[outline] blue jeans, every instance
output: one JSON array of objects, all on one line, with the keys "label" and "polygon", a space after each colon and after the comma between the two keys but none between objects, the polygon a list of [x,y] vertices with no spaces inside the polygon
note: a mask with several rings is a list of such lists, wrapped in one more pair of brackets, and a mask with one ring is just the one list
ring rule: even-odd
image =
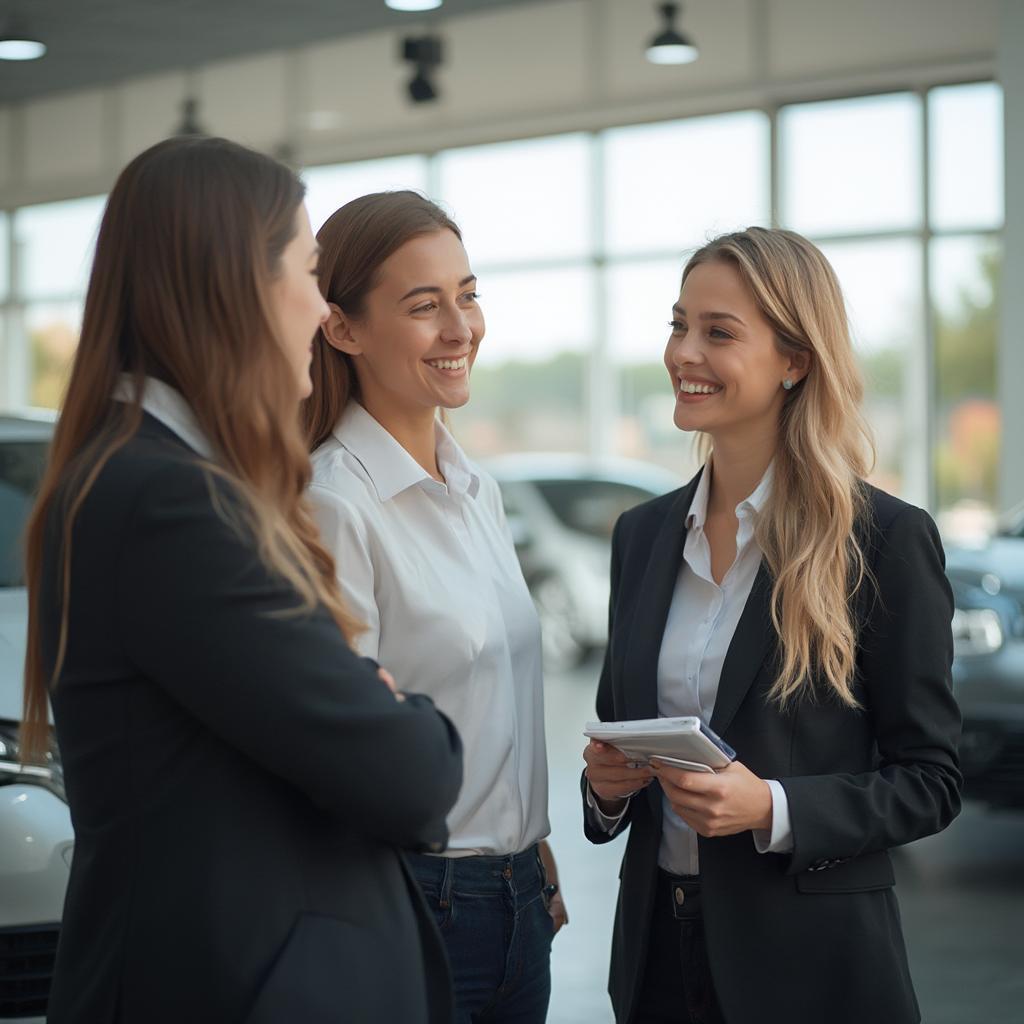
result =
[{"label": "blue jeans", "polygon": [[409,855],[409,864],[435,916],[446,945],[451,965],[456,1008],[455,1024],[541,1024],[545,1020],[550,996],[550,950],[554,927],[542,891],[545,879],[536,846],[511,856],[476,856],[457,858]]}]

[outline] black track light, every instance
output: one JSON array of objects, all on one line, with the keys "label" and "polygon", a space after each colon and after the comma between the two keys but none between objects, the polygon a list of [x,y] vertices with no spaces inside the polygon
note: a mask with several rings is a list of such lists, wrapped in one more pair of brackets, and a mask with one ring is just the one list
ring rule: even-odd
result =
[{"label": "black track light", "polygon": [[439,92],[431,73],[443,63],[443,46],[441,37],[433,35],[414,36],[402,39],[402,59],[415,67],[414,77],[406,85],[411,100],[415,103],[431,102],[438,98]]},{"label": "black track light", "polygon": [[682,5],[675,3],[662,3],[657,5],[663,19],[663,29],[651,39],[646,50],[646,59],[652,63],[662,65],[691,63],[699,57],[699,51],[694,42],[684,33],[678,31],[675,27],[676,16]]}]

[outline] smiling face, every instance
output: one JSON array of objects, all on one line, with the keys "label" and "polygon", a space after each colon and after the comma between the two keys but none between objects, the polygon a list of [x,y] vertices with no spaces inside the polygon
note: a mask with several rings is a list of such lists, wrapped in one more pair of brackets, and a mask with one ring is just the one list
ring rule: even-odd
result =
[{"label": "smiling face", "polygon": [[331,345],[353,357],[363,404],[382,422],[394,415],[404,417],[441,408],[457,408],[468,402],[470,372],[486,327],[477,298],[476,281],[461,241],[452,231],[445,229],[412,238],[393,253],[380,267],[377,284],[367,296],[364,314],[359,320],[346,317],[335,305],[325,332]]},{"label": "smiling face", "polygon": [[687,276],[673,311],[672,331],[665,350],[665,361],[676,395],[674,422],[681,430],[707,432],[717,443],[726,437],[761,439],[776,433],[785,395],[783,380],[799,381],[806,374],[807,358],[803,352],[787,352],[779,346],[774,329],[761,312],[736,268],[730,262],[712,261],[696,265]]},{"label": "smiling face", "polygon": [[309,396],[312,387],[309,373],[313,338],[319,325],[326,321],[330,311],[319,290],[317,279],[318,246],[311,230],[309,218],[304,206],[300,205],[296,213],[294,235],[283,251],[277,273],[270,286],[270,304],[276,318],[279,337],[294,374],[300,399]]}]

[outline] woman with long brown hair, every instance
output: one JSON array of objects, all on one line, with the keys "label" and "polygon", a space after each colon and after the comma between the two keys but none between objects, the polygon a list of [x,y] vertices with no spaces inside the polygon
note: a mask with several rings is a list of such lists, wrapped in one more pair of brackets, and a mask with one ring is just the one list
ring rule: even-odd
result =
[{"label": "woman with long brown hair", "polygon": [[48,1018],[51,1024],[120,1022],[447,1021],[452,1007],[443,949],[398,848],[441,848],[461,775],[460,741],[425,697],[405,697],[350,647],[361,627],[339,596],[332,559],[319,541],[303,495],[311,472],[298,418],[298,403],[309,391],[310,334],[328,313],[316,285],[317,250],[295,174],[271,159],[224,140],[194,137],[164,141],[141,154],[119,175],[103,216],[86,300],[81,338],[28,537],[29,624],[24,733],[26,756],[40,753],[48,743],[47,701],[52,703],[76,840]]},{"label": "woman with long brown hair", "polygon": [[646,766],[597,741],[586,746],[583,786],[586,835],[600,844],[627,830],[609,987],[618,1021],[708,1024],[861,1024],[865,1021],[911,1024],[919,1019],[902,938],[888,850],[943,829],[959,811],[958,711],[950,690],[952,600],[937,531],[927,513],[866,484],[872,441],[859,409],[862,389],[837,278],[818,248],[789,231],[753,228],[712,240],[687,261],[664,358],[676,398],[675,425],[703,435],[707,459],[699,475],[681,489],[624,514],[613,535],[609,645],[596,701],[603,720],[696,716],[737,751],[737,759],[716,774],[688,771],[655,758]]},{"label": "woman with long brown hair", "polygon": [[331,310],[314,343],[313,392],[304,409],[314,469],[311,497],[323,537],[337,560],[342,595],[369,628],[357,640],[359,650],[404,676],[415,671],[416,685],[453,719],[466,746],[465,783],[448,821],[452,838],[443,856],[425,853],[411,857],[412,868],[441,927],[452,968],[458,1024],[479,1020],[540,1024],[546,1015],[550,988],[549,957],[552,934],[567,920],[545,836],[549,832],[539,624],[516,557],[496,482],[469,460],[439,418],[439,411],[456,408],[469,400],[470,373],[485,331],[474,276],[457,225],[439,207],[414,192],[365,195],[336,211],[321,229],[321,287]]}]

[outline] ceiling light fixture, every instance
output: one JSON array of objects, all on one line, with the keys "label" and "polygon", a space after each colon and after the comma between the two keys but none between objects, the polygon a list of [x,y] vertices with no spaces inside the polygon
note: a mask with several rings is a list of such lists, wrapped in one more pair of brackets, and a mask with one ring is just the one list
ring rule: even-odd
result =
[{"label": "ceiling light fixture", "polygon": [[393,10],[404,12],[422,12],[436,9],[442,6],[443,0],[385,0],[386,6]]},{"label": "ceiling light fixture", "polygon": [[678,65],[690,63],[696,60],[699,55],[698,47],[687,35],[676,30],[675,19],[682,5],[677,3],[662,3],[657,5],[664,22],[663,29],[651,39],[646,50],[646,59],[652,63],[660,65]]},{"label": "ceiling light fixture", "polygon": [[414,103],[423,103],[437,100],[439,92],[432,78],[432,72],[441,65],[443,58],[442,38],[433,34],[416,37],[407,37],[402,40],[402,59],[415,66],[415,74],[407,85],[408,94]]},{"label": "ceiling light fixture", "polygon": [[34,34],[28,30],[23,20],[12,15],[0,31],[0,60],[13,61],[28,61],[38,59],[44,56],[48,50],[46,44]]}]

